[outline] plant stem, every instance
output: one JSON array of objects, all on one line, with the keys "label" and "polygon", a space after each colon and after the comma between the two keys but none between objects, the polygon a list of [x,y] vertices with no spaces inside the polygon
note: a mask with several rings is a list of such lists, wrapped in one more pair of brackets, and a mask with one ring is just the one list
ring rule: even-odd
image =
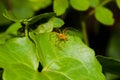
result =
[{"label": "plant stem", "polygon": [[102,2],[99,6],[103,6],[112,1],[113,0],[106,0]]},{"label": "plant stem", "polygon": [[27,38],[28,34],[28,22],[24,22],[25,26],[25,35]]},{"label": "plant stem", "polygon": [[86,44],[89,46],[89,44],[87,32],[86,25],[85,21],[81,21],[82,29],[83,34],[83,38]]}]

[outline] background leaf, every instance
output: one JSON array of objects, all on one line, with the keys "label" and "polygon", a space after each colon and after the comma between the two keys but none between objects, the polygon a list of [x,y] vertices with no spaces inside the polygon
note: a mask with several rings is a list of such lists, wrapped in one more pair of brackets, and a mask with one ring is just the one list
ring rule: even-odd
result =
[{"label": "background leaf", "polygon": [[89,0],[90,6],[94,8],[97,7],[100,2],[100,0]]},{"label": "background leaf", "polygon": [[[28,25],[34,26],[36,24],[45,23],[46,22],[51,18],[55,16],[55,13],[51,12],[50,13],[46,13],[38,15],[26,20],[28,23]],[[24,21],[23,20],[23,22],[24,22]]]},{"label": "background leaf", "polygon": [[38,25],[37,29],[35,29],[35,33],[38,34],[42,33],[51,32],[53,31],[53,28],[57,28],[62,27],[62,26],[64,23],[62,20],[62,19],[56,17],[52,17],[52,18],[48,20],[48,22]]},{"label": "background leaf", "polygon": [[4,10],[2,2],[0,0],[0,26],[3,25],[7,25],[11,23],[11,21],[5,18],[3,15]]},{"label": "background leaf", "polygon": [[119,71],[120,73],[120,61],[118,61],[109,57],[97,56],[97,58],[101,64],[103,68],[103,71],[108,72],[114,74],[120,75]]},{"label": "background leaf", "polygon": [[120,34],[120,28],[119,28],[114,32],[113,32],[112,36],[110,38],[109,44],[107,50],[108,48],[107,53],[107,55],[113,58],[113,59],[120,60],[120,52],[119,54],[120,50],[120,36],[119,38]]},{"label": "background leaf", "polygon": [[114,23],[113,15],[111,11],[108,9],[104,7],[97,7],[95,11],[95,16],[97,20],[103,24],[108,25],[113,25]]},{"label": "background leaf", "polygon": [[14,14],[12,14],[14,13],[5,9],[4,10],[3,16],[9,20],[12,21],[16,22],[20,22],[20,20],[16,18]]},{"label": "background leaf", "polygon": [[15,23],[11,25],[10,26],[5,32],[4,32],[0,34],[0,44],[2,44],[6,42],[6,40],[7,40],[16,36],[17,36],[17,30],[22,27],[20,23]]},{"label": "background leaf", "polygon": [[51,19],[49,20],[45,23],[38,25],[37,30],[36,28],[34,32],[37,34],[43,33],[50,32],[53,30],[53,21]]},{"label": "background leaf", "polygon": [[11,25],[10,26],[6,31],[6,34],[17,35],[17,30],[23,26],[19,23],[15,23]]},{"label": "background leaf", "polygon": [[66,10],[68,7],[68,0],[54,0],[53,5],[54,12],[58,15],[57,16],[64,14]]},{"label": "background leaf", "polygon": [[90,5],[88,0],[70,0],[70,3],[73,8],[79,10],[84,11],[88,9]]},{"label": "background leaf", "polygon": [[32,5],[32,8],[36,11],[47,7],[48,6],[52,3],[52,0],[29,0],[31,5]]},{"label": "background leaf", "polygon": [[53,19],[52,17],[53,25],[54,28],[59,28],[63,26],[64,25],[64,21],[62,19],[55,17]]},{"label": "background leaf", "polygon": [[120,0],[116,0],[117,5],[120,9]]},{"label": "background leaf", "polygon": [[[12,7],[9,9],[7,9],[7,5],[5,5],[6,7],[4,15],[9,19],[16,22],[19,22],[25,19],[25,18],[29,18],[33,16],[34,12],[34,11],[31,6],[29,1],[27,0],[16,0],[18,1],[14,0],[10,0],[9,3],[9,5]],[[22,7],[21,5],[22,3]],[[23,4],[23,2],[24,2],[24,3]]]}]

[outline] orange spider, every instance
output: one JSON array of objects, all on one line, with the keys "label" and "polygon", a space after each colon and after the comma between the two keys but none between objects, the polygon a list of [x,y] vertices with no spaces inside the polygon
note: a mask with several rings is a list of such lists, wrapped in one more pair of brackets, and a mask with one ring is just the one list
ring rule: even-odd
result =
[{"label": "orange spider", "polygon": [[64,34],[60,33],[56,33],[59,39],[62,40],[67,41],[67,36]]}]

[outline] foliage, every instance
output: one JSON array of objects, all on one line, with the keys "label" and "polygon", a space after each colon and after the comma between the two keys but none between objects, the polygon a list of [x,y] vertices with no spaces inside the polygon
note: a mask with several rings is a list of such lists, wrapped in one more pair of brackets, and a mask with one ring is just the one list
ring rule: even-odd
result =
[{"label": "foliage", "polygon": [[[60,80],[69,80],[67,79],[77,80],[81,79],[86,80],[91,80],[95,79],[106,80],[101,72],[101,67],[94,55],[94,52],[83,43],[80,38],[78,32],[79,34],[79,32],[73,29],[71,31],[69,28],[65,35],[67,36],[68,41],[65,42],[60,40],[60,39],[56,33],[57,32],[51,32],[51,29],[48,31],[45,30],[50,28],[39,28],[39,30],[44,30],[44,32],[35,34],[33,32],[29,32],[31,33],[25,37],[16,37],[9,39],[0,45],[0,59],[1,57],[0,63],[0,67],[4,69],[3,78],[3,80],[11,80],[11,73],[12,74],[16,75],[12,80],[23,80],[25,77],[25,80],[30,80],[34,79],[37,80],[41,79],[46,80],[52,79],[53,80],[59,79]],[[56,18],[52,17],[54,18],[51,19],[47,22],[44,25],[46,25],[45,27],[48,27],[46,24],[50,25],[53,24],[49,22],[51,22],[55,23],[56,22],[57,22],[57,24],[49,27],[55,27],[58,26],[63,25],[63,23],[59,23],[60,21]],[[16,23],[10,27],[6,33],[7,34],[17,34],[12,32],[17,29],[15,28],[21,27],[20,24],[21,23]],[[41,72],[38,72],[38,68],[39,62],[41,63],[42,67],[43,67]],[[91,73],[95,72],[98,76],[91,74]],[[32,23],[32,19],[31,21],[28,21],[28,24]],[[52,13],[50,13],[46,15],[50,15]],[[40,18],[39,17],[35,17],[41,19],[41,15]],[[34,20],[35,20],[35,18],[31,18]],[[55,20],[57,20],[53,22],[53,19]],[[42,26],[43,24],[42,24],[38,27]],[[32,77],[27,77],[27,76],[31,76]],[[42,17],[45,18],[46,16]],[[33,31],[36,32],[36,30]],[[75,46],[74,47],[74,48],[71,47]],[[16,72],[20,71],[19,72],[19,73]],[[32,38],[32,42],[31,40]],[[33,42],[34,40],[34,44]],[[22,74],[22,78],[21,76]]]},{"label": "foliage", "polygon": [[112,12],[108,9],[103,7],[97,7],[95,11],[95,16],[97,20],[106,25],[112,25],[114,22],[113,16]]},{"label": "foliage", "polygon": [[[94,22],[99,24],[93,28],[96,30],[99,29],[100,24],[106,26],[111,26],[116,23],[113,11],[107,4],[112,3],[110,2],[117,4],[117,7],[120,8],[120,0],[21,0],[0,0],[0,28],[5,28],[5,30],[0,30],[0,78],[2,77],[3,80],[17,80],[105,80],[105,77],[102,71],[108,75],[107,73],[111,73],[120,76],[119,70],[120,64],[119,59],[120,61],[119,50],[119,29],[111,38],[108,47],[108,57],[100,56],[95,57],[95,53],[93,49],[91,49],[88,37],[87,30],[91,26],[88,20],[90,17],[92,22],[91,16],[95,18]],[[67,17],[70,13],[71,9],[72,10],[79,12],[80,16],[80,20],[75,19],[76,25],[79,21],[79,29],[82,29],[82,32],[75,29],[73,25],[71,29],[67,27],[65,22]],[[53,10],[46,12],[43,10],[48,10],[52,6]],[[107,76],[107,80],[110,80],[110,77]],[[71,16],[70,18],[71,22],[73,21]],[[116,79],[112,77],[111,77],[111,78]],[[93,31],[96,32],[98,31]]]}]

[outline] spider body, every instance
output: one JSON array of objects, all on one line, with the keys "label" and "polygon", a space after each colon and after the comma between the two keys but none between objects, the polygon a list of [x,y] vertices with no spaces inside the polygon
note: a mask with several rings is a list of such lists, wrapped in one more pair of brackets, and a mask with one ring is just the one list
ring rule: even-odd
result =
[{"label": "spider body", "polygon": [[67,41],[67,36],[66,35],[61,33],[57,33],[57,35],[60,40]]}]

